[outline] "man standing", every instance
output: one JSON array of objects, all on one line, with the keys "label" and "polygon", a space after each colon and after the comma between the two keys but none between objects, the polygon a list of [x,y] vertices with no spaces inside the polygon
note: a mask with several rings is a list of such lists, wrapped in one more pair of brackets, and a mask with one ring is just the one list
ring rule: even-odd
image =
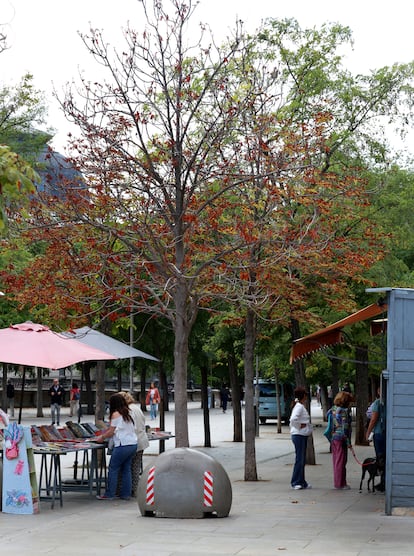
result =
[{"label": "man standing", "polygon": [[60,425],[60,412],[61,406],[64,400],[64,396],[65,392],[63,387],[59,383],[59,381],[56,377],[53,381],[53,384],[49,390],[51,409],[52,426],[55,424]]},{"label": "man standing", "polygon": [[7,398],[10,417],[14,418],[14,405],[15,389],[11,379],[8,379],[8,381],[6,391]]},{"label": "man standing", "polygon": [[377,464],[381,467],[382,471],[380,474],[381,479],[379,484],[375,485],[375,489],[384,492],[385,490],[385,472],[386,450],[386,411],[385,406],[380,397],[380,388],[377,391],[377,397],[371,405],[370,407],[371,411],[371,415],[366,434],[366,438],[369,442],[371,439],[370,435],[373,433],[373,439],[377,462]]}]

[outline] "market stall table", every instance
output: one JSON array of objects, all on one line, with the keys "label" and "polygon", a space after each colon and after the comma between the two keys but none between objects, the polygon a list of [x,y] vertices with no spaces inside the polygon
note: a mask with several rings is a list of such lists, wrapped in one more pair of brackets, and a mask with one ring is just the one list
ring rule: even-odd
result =
[{"label": "market stall table", "polygon": [[[51,508],[55,508],[55,503],[58,499],[61,508],[63,505],[63,492],[86,492],[90,495],[99,495],[102,489],[106,487],[107,472],[106,459],[106,453],[107,443],[98,442],[94,439],[87,439],[80,441],[46,442],[33,446],[34,454],[41,456],[41,460],[39,480],[39,495],[41,500],[51,500]],[[148,430],[147,435],[149,441],[159,441],[159,453],[165,452],[165,441],[175,436],[171,432],[165,431]],[[61,456],[65,456],[71,453],[75,455],[73,479],[62,479]],[[78,457],[82,452],[82,461],[80,466],[83,471],[78,479]],[[142,471],[142,460],[141,462],[141,473]]]},{"label": "market stall table", "polygon": [[164,452],[165,450],[165,440],[167,440],[176,436],[170,433],[172,432],[165,431],[161,431],[154,429],[148,429],[147,432],[147,436],[149,441],[154,441],[158,440],[159,442],[159,452],[160,454]]},{"label": "market stall table", "polygon": [[[58,499],[61,507],[63,504],[63,492],[75,491],[78,492],[87,492],[89,495],[100,494],[100,489],[106,485],[106,459],[105,450],[108,445],[101,443],[97,443],[93,441],[86,442],[46,442],[39,446],[34,446],[33,450],[35,454],[41,455],[41,461],[39,481],[39,493],[40,499],[50,499],[52,510],[54,507],[56,499]],[[76,460],[79,453],[82,453],[82,474],[80,480],[75,473],[73,480],[63,480],[61,469],[61,456],[65,456],[71,453],[75,453]]]}]

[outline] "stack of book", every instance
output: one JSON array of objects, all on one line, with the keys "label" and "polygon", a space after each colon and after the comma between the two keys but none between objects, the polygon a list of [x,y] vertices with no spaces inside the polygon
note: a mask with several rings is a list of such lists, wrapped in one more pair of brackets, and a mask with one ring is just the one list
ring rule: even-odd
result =
[{"label": "stack of book", "polygon": [[66,443],[77,443],[95,438],[99,433],[107,427],[107,424],[81,423],[76,423],[72,421],[68,421],[64,427],[57,427],[53,425],[31,425],[32,440],[33,444],[38,447],[46,445],[45,443],[51,444]]},{"label": "stack of book", "polygon": [[75,438],[84,439],[90,438],[95,436],[95,432],[92,432],[90,428],[86,428],[84,424],[77,423],[72,421],[67,421],[66,424],[67,428],[74,434]]}]

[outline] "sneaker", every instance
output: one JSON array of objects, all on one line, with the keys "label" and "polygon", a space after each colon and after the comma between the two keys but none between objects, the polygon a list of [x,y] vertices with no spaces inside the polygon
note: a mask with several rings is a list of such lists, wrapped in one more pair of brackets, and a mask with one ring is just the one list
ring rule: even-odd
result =
[{"label": "sneaker", "polygon": [[342,490],[349,490],[351,489],[350,485],[346,485],[342,487]]},{"label": "sneaker", "polygon": [[303,488],[307,489],[312,489],[312,485],[308,484],[306,484],[308,485]]},{"label": "sneaker", "polygon": [[110,497],[104,494],[105,495],[98,495],[95,497],[99,500],[112,500],[115,498],[111,497]]},{"label": "sneaker", "polygon": [[295,490],[299,490],[303,489],[302,485],[295,485],[291,487]]}]

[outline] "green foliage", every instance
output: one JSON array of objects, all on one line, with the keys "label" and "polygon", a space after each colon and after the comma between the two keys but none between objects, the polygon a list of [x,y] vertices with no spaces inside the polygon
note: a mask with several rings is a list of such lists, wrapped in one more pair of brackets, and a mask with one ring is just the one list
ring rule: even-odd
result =
[{"label": "green foliage", "polygon": [[46,109],[42,93],[35,89],[33,85],[33,76],[29,74],[25,74],[17,86],[4,86],[0,87],[0,144],[4,144],[9,146],[11,150],[22,156],[25,160],[33,162],[36,160],[36,155],[52,136],[46,132],[35,131],[35,127],[45,124]]},{"label": "green foliage", "polygon": [[5,226],[7,219],[7,212],[12,213],[19,209],[21,217],[25,215],[21,208],[27,203],[29,194],[35,192],[34,181],[38,178],[32,167],[16,154],[12,152],[8,146],[0,145],[0,232]]},{"label": "green foliage", "polygon": [[414,171],[407,169],[403,170],[394,165],[387,172],[377,176],[375,181],[377,185],[373,197],[373,208],[377,222],[378,229],[386,232],[383,246],[385,257],[376,264],[368,273],[368,277],[373,280],[375,284],[385,286],[414,287],[414,241],[412,232],[413,228],[414,194]]},{"label": "green foliage", "polygon": [[25,74],[17,86],[0,86],[0,216],[0,232],[5,226],[7,219],[7,213],[12,215],[18,211],[21,218],[29,216],[23,210],[28,203],[29,195],[35,191],[34,184],[39,178],[33,167],[40,151],[51,137],[49,133],[35,131],[34,125],[43,125],[46,111],[42,94],[33,87],[33,77],[29,74]]}]

